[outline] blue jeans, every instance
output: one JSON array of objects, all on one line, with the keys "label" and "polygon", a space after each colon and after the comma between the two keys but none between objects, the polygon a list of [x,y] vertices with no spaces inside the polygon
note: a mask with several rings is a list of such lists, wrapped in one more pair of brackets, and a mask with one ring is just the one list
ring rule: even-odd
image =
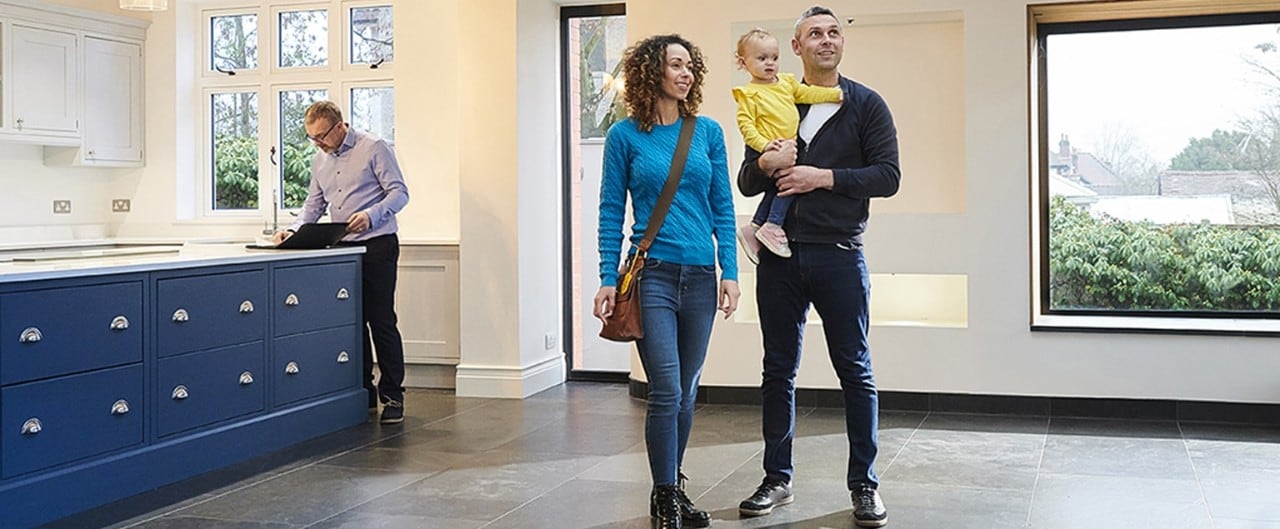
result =
[{"label": "blue jeans", "polygon": [[648,380],[648,407],[645,428],[645,436],[652,478],[655,486],[674,485],[690,434],[698,381],[702,370],[717,306],[718,289],[715,266],[683,265],[647,258],[639,291],[645,337],[637,341],[639,356]]},{"label": "blue jeans", "polygon": [[794,201],[795,196],[778,197],[775,190],[771,189],[764,193],[763,197],[753,217],[752,221],[756,226],[761,226],[767,222],[773,223],[779,226],[783,226],[790,204]]},{"label": "blue jeans", "polygon": [[873,376],[867,336],[869,320],[869,279],[863,251],[848,245],[793,243],[791,258],[780,258],[769,252],[761,252],[756,289],[764,347],[762,394],[764,451],[763,464],[767,479],[791,482],[794,467],[792,449],[795,432],[795,381],[800,361],[807,310],[812,303],[821,318],[831,361],[841,385],[843,395],[849,451],[847,480],[850,490],[862,484],[877,487],[878,479],[872,467],[877,453],[878,395]]}]

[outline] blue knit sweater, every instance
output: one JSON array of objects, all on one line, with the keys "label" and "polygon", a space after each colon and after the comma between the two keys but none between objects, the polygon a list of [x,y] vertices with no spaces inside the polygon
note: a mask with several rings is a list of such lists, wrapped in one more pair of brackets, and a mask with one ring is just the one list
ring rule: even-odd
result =
[{"label": "blue knit sweater", "polygon": [[[682,178],[669,211],[649,251],[649,257],[685,265],[720,265],[722,280],[737,280],[736,252],[734,235],[735,221],[722,128],[713,119],[698,117]],[[667,179],[683,119],[671,125],[655,125],[650,133],[639,132],[636,121],[629,118],[614,124],[609,130],[605,142],[603,176],[600,197],[599,230],[600,277],[602,286],[616,286],[623,235],[624,210],[628,192],[631,197],[634,221],[630,239],[632,248],[642,240],[651,213]]]}]

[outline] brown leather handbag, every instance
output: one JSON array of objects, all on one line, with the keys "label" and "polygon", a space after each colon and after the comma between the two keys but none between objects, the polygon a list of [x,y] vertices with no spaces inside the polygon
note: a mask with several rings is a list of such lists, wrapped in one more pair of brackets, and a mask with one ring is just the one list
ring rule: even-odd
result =
[{"label": "brown leather handbag", "polygon": [[640,300],[638,292],[647,252],[664,220],[673,199],[686,162],[697,118],[686,117],[683,122],[675,153],[673,157],[668,178],[648,222],[645,233],[635,252],[629,257],[618,279],[612,313],[605,320],[600,337],[611,341],[630,342],[644,337]]}]

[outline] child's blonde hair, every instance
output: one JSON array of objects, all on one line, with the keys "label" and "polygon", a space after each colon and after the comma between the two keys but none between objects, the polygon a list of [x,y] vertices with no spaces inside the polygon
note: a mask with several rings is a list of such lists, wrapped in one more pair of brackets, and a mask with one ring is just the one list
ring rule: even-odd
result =
[{"label": "child's blonde hair", "polygon": [[[756,27],[749,30],[738,39],[736,49],[735,60],[740,60],[745,58],[745,50],[747,43],[755,41],[764,41],[771,39],[777,41],[775,37],[763,28]],[[739,66],[741,69],[741,62]]]}]

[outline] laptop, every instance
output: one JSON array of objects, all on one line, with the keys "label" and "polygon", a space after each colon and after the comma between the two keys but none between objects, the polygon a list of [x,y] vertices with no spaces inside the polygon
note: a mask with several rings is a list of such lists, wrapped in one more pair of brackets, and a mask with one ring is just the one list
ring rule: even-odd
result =
[{"label": "laptop", "polygon": [[278,245],[268,245],[250,244],[245,246],[251,249],[269,249],[298,250],[321,249],[329,247],[339,242],[347,232],[347,223],[331,222],[327,223],[310,223],[301,225],[294,234]]}]

